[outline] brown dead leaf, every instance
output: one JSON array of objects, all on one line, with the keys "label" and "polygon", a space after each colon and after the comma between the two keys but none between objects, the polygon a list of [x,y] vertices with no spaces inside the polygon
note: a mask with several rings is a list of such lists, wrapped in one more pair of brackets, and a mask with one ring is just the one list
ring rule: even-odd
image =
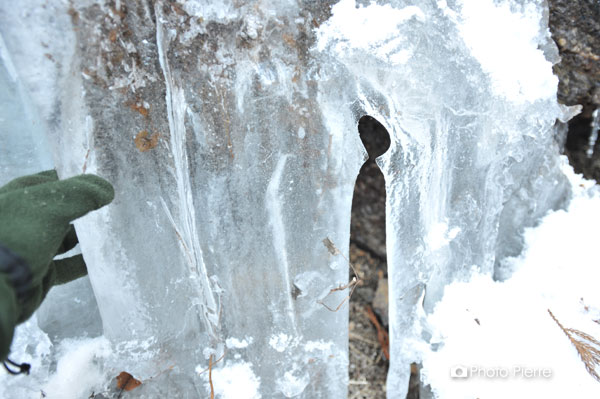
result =
[{"label": "brown dead leaf", "polygon": [[116,377],[117,381],[117,387],[122,390],[130,391],[136,388],[142,384],[142,382],[136,379],[130,374],[127,372],[123,371]]},{"label": "brown dead leaf", "polygon": [[67,12],[70,16],[73,23],[76,24],[79,20],[79,13],[72,7],[70,7]]},{"label": "brown dead leaf", "polygon": [[159,134],[155,133],[150,136],[148,131],[144,130],[139,132],[136,136],[134,140],[135,144],[139,151],[144,152],[154,148],[158,144]]},{"label": "brown dead leaf", "polygon": [[117,38],[117,31],[118,30],[114,29],[109,32],[109,39],[111,42],[115,42]]},{"label": "brown dead leaf", "polygon": [[297,46],[296,41],[292,35],[285,33],[283,34],[282,35],[283,41],[289,46],[294,48]]},{"label": "brown dead leaf", "polygon": [[335,255],[339,254],[340,252],[330,239],[327,236],[326,238],[322,240],[322,241],[324,245],[330,253],[330,254]]},{"label": "brown dead leaf", "polygon": [[142,115],[142,116],[147,117],[149,114],[149,109],[145,107],[142,105],[135,103],[133,103],[128,106],[134,111],[136,111]]}]

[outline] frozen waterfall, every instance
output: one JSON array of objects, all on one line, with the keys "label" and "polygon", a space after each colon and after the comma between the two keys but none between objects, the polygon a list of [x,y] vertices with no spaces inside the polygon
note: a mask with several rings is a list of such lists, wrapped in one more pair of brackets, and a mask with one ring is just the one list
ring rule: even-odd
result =
[{"label": "frozen waterfall", "polygon": [[[36,315],[41,332],[31,325],[21,330],[49,340],[47,346],[12,349],[40,359],[29,387],[7,382],[0,392],[51,391],[42,370],[53,374],[63,339],[105,337],[95,361],[95,392],[106,390],[121,370],[146,381],[130,397],[210,397],[209,361],[218,397],[238,397],[225,384],[240,384],[247,397],[345,398],[347,394],[348,306],[332,313],[320,301],[335,308],[348,293],[330,291],[349,282],[348,262],[322,245],[328,237],[344,255],[348,250],[353,186],[366,154],[355,126],[362,115],[374,116],[391,134],[391,148],[377,160],[386,178],[386,209],[390,299],[391,366],[388,378],[388,398],[405,398],[411,363],[421,360],[413,349],[430,338],[418,316],[431,311],[448,282],[466,277],[473,268],[501,279],[511,274],[502,258],[521,252],[520,232],[550,210],[562,206],[570,193],[559,165],[560,124],[574,113],[556,102],[557,79],[551,71],[559,55],[547,29],[547,10],[544,0],[391,0],[358,5],[352,0],[314,2],[298,1],[123,0],[78,2],[33,0],[20,4],[0,1],[0,54],[2,58],[2,129],[0,163],[2,173],[31,172],[19,163],[26,159],[43,168],[53,162],[62,178],[86,172],[101,175],[114,184],[117,196],[111,205],[76,222],[81,249],[88,265],[90,284],[73,284],[52,295]],[[64,310],[69,297],[86,298],[76,311]],[[32,150],[28,136],[49,142],[47,148]],[[103,329],[95,318],[80,320],[99,311]],[[4,112],[8,104],[22,111]]]}]

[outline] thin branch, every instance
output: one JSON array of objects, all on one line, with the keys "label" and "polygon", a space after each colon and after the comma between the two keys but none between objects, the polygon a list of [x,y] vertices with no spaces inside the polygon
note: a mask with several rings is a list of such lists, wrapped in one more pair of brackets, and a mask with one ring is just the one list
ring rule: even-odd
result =
[{"label": "thin branch", "polygon": [[224,359],[225,355],[226,355],[226,351],[224,351],[223,355],[211,365],[212,357],[215,355],[210,355],[209,360],[209,367],[197,373],[200,375],[208,371],[210,372],[211,368]]},{"label": "thin branch", "polygon": [[557,319],[548,308],[548,312],[552,318],[569,339],[575,347],[589,374],[600,382],[600,376],[595,369],[600,366],[600,342],[590,335],[579,330],[571,328],[565,328]]},{"label": "thin branch", "polygon": [[[349,260],[334,244],[327,236],[322,242],[330,253],[335,256],[340,255],[347,261],[355,276],[351,280],[348,284],[342,285],[331,289],[327,295],[322,300],[318,300],[317,303],[321,304],[327,309],[332,312],[336,312],[342,307],[344,303],[350,299],[353,293],[356,288],[362,281],[361,276]],[[324,303],[324,300],[330,295],[338,291],[342,291],[347,289],[351,289],[349,293],[336,308],[333,308]]]},{"label": "thin branch", "polygon": [[383,354],[387,360],[390,360],[389,347],[389,336],[387,331],[380,325],[379,321],[376,316],[371,307],[367,305],[365,309],[367,315],[372,324],[376,327],[377,331],[377,337],[380,345],[382,349]]},{"label": "thin branch", "polygon": [[213,356],[212,353],[209,357],[209,382],[211,391],[211,395],[210,398],[213,399],[214,399],[214,388],[212,380],[212,368],[213,364],[212,363]]}]

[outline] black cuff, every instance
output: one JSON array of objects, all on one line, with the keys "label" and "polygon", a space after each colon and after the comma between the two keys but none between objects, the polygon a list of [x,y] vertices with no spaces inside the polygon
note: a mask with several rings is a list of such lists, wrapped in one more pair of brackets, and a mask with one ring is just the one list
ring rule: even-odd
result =
[{"label": "black cuff", "polygon": [[0,244],[0,272],[6,275],[8,280],[14,289],[17,300],[20,304],[25,298],[27,293],[31,287],[32,278],[33,278],[31,270],[29,266],[25,260],[7,248]]}]

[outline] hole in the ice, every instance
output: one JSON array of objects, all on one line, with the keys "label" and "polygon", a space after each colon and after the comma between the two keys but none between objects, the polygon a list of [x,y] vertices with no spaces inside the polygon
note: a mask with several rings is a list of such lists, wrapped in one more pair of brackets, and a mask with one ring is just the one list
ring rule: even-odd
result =
[{"label": "hole in the ice", "polygon": [[358,129],[361,140],[369,155],[369,162],[374,162],[376,158],[385,153],[390,148],[390,138],[389,134],[383,125],[373,117],[366,115],[361,117],[358,123]]},{"label": "hole in the ice", "polygon": [[[382,124],[370,116],[363,116],[358,122],[358,129],[362,142],[368,153],[369,158],[362,167],[356,181],[353,197],[351,223],[351,240],[350,253],[352,263],[362,276],[362,284],[358,286],[350,301],[350,381],[367,381],[371,384],[385,384],[388,366],[384,353],[389,353],[385,337],[388,330],[388,309],[385,216],[385,181],[381,171],[374,160],[385,153],[390,145],[390,136]],[[351,384],[350,390],[362,388],[360,384]],[[377,352],[377,358],[371,357]]]},{"label": "hole in the ice", "polygon": [[387,151],[390,145],[390,137],[385,127],[374,118],[367,115],[362,117],[359,121],[358,126],[359,135],[368,153],[369,157],[361,169],[355,184],[352,207],[351,232],[351,242],[365,251],[369,252],[382,261],[386,260],[385,233],[385,181],[381,171],[374,160]]}]

